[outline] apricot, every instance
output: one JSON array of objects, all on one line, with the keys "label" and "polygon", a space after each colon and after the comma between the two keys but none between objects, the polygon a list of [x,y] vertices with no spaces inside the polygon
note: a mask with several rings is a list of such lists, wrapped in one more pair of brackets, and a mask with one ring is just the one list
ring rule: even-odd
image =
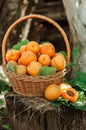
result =
[{"label": "apricot", "polygon": [[55,84],[51,84],[47,86],[44,92],[44,95],[47,100],[54,100],[58,98],[61,94],[61,90],[59,86]]},{"label": "apricot", "polygon": [[40,52],[36,54],[37,56],[38,59],[40,55]]},{"label": "apricot", "polygon": [[17,74],[26,75],[27,73],[27,67],[24,65],[18,65],[15,67],[16,71]]},{"label": "apricot", "polygon": [[26,51],[26,45],[25,45],[21,46],[21,47],[19,51],[20,55],[22,55],[22,53]]},{"label": "apricot", "polygon": [[7,50],[6,56],[6,60],[7,62],[11,60],[17,61],[19,57],[19,51],[17,50],[9,50],[8,52]]},{"label": "apricot", "polygon": [[58,71],[60,71],[64,69],[66,65],[66,61],[63,55],[64,54],[57,53],[51,60],[51,61],[50,65],[57,68]]},{"label": "apricot", "polygon": [[21,55],[20,59],[20,63],[27,66],[28,64],[29,66],[30,62],[38,60],[37,59],[37,58],[36,54],[30,51],[26,51]]},{"label": "apricot", "polygon": [[46,54],[41,54],[38,59],[38,62],[42,64],[44,66],[48,66],[50,63],[50,57]]},{"label": "apricot", "polygon": [[46,54],[50,57],[53,57],[55,54],[55,46],[54,48],[53,44],[49,43],[45,43],[41,45],[40,46],[40,53],[42,54]]},{"label": "apricot", "polygon": [[19,65],[22,64],[21,61],[21,56],[18,60],[18,63]]},{"label": "apricot", "polygon": [[39,52],[40,48],[39,44],[38,43],[34,41],[31,41],[27,44],[26,49],[27,50],[29,50],[35,53],[36,54]]},{"label": "apricot", "polygon": [[76,102],[78,98],[78,93],[75,89],[71,87],[71,88],[66,89],[62,94],[62,96],[61,94],[62,98],[66,99],[72,102]]},{"label": "apricot", "polygon": [[28,74],[32,75],[33,76],[37,76],[39,72],[39,71],[42,67],[42,66],[39,62],[35,61],[32,61],[27,67]]},{"label": "apricot", "polygon": [[61,90],[65,90],[72,87],[70,84],[66,83],[60,83],[59,86],[61,89]]}]

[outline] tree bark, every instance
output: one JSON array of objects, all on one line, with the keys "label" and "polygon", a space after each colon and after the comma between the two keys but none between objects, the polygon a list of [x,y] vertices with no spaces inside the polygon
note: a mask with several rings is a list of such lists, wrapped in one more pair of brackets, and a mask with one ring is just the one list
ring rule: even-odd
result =
[{"label": "tree bark", "polygon": [[63,5],[64,3],[65,10],[69,24],[70,29],[71,33],[72,40],[74,47],[80,42],[81,44],[81,49],[80,54],[77,61],[78,61],[78,63],[76,69],[78,69],[84,72],[86,72],[86,66],[85,68],[86,64],[86,13],[85,15],[86,9],[86,0],[63,0]]},{"label": "tree bark", "polygon": [[21,96],[12,92],[8,92],[5,97],[8,108],[10,120],[11,125],[12,129],[13,130],[85,130],[86,128],[86,112],[72,109],[73,108],[63,107],[56,108],[51,105],[46,99],[39,97],[27,97]]}]

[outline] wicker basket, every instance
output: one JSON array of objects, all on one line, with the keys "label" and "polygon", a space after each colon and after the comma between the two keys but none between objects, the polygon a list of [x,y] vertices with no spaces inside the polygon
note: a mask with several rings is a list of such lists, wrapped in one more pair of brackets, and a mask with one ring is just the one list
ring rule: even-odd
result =
[{"label": "wicker basket", "polygon": [[13,91],[21,95],[26,96],[43,96],[44,90],[46,87],[48,85],[52,83],[56,83],[57,84],[61,82],[61,81],[67,73],[68,71],[66,67],[64,70],[63,70],[53,75],[43,76],[37,76],[21,75],[17,74],[12,72],[7,69],[6,65],[6,61],[5,57],[6,53],[6,44],[9,36],[12,30],[19,24],[24,21],[28,19],[34,18],[38,18],[39,19],[44,20],[50,23],[58,29],[62,36],[65,42],[64,41],[66,48],[67,55],[66,62],[69,63],[70,61],[70,47],[69,42],[66,35],[64,31],[56,22],[49,18],[41,15],[35,14],[31,14],[33,15],[28,15],[21,18],[14,22],[8,29],[4,37],[2,44],[2,49],[3,65],[3,69],[5,73],[8,77],[13,89]]}]

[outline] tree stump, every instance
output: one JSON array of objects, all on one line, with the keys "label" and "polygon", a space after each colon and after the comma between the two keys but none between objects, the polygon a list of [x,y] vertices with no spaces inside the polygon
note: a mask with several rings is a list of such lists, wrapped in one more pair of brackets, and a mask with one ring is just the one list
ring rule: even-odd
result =
[{"label": "tree stump", "polygon": [[50,102],[43,98],[39,97],[25,97],[17,94],[11,91],[7,93],[5,97],[9,113],[10,122],[11,124],[12,130],[86,130],[86,112],[83,112],[78,110],[74,110],[74,109],[62,106],[63,107],[56,108],[51,105]]}]

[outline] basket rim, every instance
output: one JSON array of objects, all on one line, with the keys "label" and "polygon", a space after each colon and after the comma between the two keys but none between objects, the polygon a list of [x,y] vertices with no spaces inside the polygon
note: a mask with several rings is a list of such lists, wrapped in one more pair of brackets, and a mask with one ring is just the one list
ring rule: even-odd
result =
[{"label": "basket rim", "polygon": [[[36,82],[37,80],[37,79],[42,81],[43,80],[47,80],[45,81],[49,80],[47,81],[53,80],[51,79],[55,77],[56,79],[56,77],[61,78],[65,76],[70,70],[71,69],[65,68],[62,70],[55,73],[57,74],[48,75],[40,76],[36,76],[26,75],[16,74],[16,73],[9,70],[8,69],[6,66],[7,65],[2,65],[2,66],[4,70],[5,71],[10,74],[7,75],[10,75],[11,79],[13,77],[17,77],[16,78],[20,77],[22,80],[23,78],[27,80],[27,81],[31,81],[32,79],[32,82]],[[11,77],[11,76],[12,76],[12,77]]]}]

